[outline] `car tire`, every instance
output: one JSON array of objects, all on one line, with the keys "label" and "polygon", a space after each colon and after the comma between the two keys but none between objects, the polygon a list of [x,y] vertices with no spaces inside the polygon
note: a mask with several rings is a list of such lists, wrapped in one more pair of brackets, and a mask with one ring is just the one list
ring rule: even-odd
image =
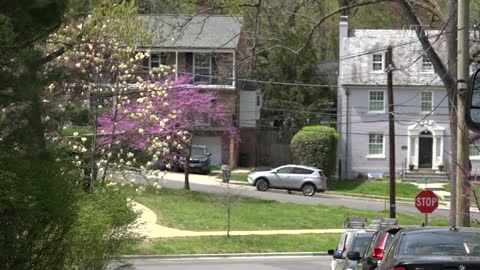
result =
[{"label": "car tire", "polygon": [[263,178],[257,180],[255,186],[256,184],[256,189],[259,191],[267,191],[269,187],[269,184],[267,180]]},{"label": "car tire", "polygon": [[313,196],[315,194],[316,190],[315,185],[314,185],[310,183],[307,183],[302,186],[302,193],[306,196]]}]

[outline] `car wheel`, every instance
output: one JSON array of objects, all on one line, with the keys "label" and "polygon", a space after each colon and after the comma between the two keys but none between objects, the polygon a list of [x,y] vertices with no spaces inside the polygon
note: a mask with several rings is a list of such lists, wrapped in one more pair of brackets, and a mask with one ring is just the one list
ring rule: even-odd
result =
[{"label": "car wheel", "polygon": [[256,185],[256,189],[259,191],[264,191],[268,190],[269,186],[269,184],[267,180],[263,178],[262,178],[258,180],[257,179]]},{"label": "car wheel", "polygon": [[313,196],[315,194],[316,190],[315,186],[314,185],[310,183],[307,183],[302,186],[302,191],[305,196]]}]

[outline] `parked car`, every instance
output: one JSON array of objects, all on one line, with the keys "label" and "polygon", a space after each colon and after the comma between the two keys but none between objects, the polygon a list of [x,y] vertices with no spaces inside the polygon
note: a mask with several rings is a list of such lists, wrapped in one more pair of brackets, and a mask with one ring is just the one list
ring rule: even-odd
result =
[{"label": "parked car", "polygon": [[[207,146],[201,145],[192,145],[190,158],[189,161],[189,172],[198,172],[207,174],[210,173],[210,159],[211,153],[208,152]],[[170,163],[170,170],[175,172],[179,171],[183,171],[186,161],[185,157],[188,150],[184,149],[175,154],[178,158],[175,160],[169,159],[167,160],[163,159],[156,164],[151,167],[154,169],[166,170],[167,168],[166,164]]]},{"label": "parked car", "polygon": [[359,252],[358,254],[349,254],[352,260],[357,260],[356,270],[374,270],[378,266],[379,262],[383,259],[384,251],[389,245],[392,241],[395,235],[400,229],[399,227],[380,227],[373,235],[369,243],[368,243],[364,253]]},{"label": "parked car", "polygon": [[352,252],[362,253],[370,240],[374,232],[371,232],[363,230],[357,230],[355,231],[350,231],[344,232],[341,236],[337,246],[337,250],[329,250],[328,254],[333,256],[333,259],[331,265],[332,270],[351,270],[355,269],[358,260],[352,260],[346,256]]},{"label": "parked car", "polygon": [[317,191],[324,192],[327,188],[327,179],[322,170],[314,167],[299,165],[286,165],[267,171],[250,173],[247,180],[251,185],[256,186],[257,190],[261,191],[265,191],[270,188],[290,190],[302,191],[305,196],[313,196]]},{"label": "parked car", "polygon": [[440,270],[450,269],[467,270],[480,269],[480,230],[471,228],[404,228],[397,233],[390,246],[386,252],[382,261],[377,268],[379,270],[418,270],[422,269],[427,270]]},{"label": "parked car", "polygon": [[[201,145],[192,145],[191,149],[191,153],[189,161],[189,171],[194,172],[198,172],[206,174],[210,173],[210,159],[211,153],[208,152],[207,146]],[[183,150],[178,160],[178,164],[176,166],[179,170],[183,170],[186,162],[186,158],[185,158],[187,150]]]}]

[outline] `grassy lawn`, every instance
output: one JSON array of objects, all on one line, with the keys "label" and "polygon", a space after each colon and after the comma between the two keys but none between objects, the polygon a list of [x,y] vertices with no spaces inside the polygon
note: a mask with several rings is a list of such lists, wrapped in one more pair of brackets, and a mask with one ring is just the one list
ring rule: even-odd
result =
[{"label": "grassy lawn", "polygon": [[91,135],[93,132],[93,128],[90,126],[68,126],[63,130],[63,134],[67,136],[69,136],[73,135],[74,132],[78,132],[80,136],[83,135]]},{"label": "grassy lawn", "polygon": [[[247,183],[247,178],[250,173],[251,172],[241,173],[232,172],[230,176],[230,180],[235,181],[239,181]],[[223,175],[222,174],[218,174],[216,177],[220,179],[223,179]]]},{"label": "grassy lawn", "polygon": [[129,249],[124,251],[124,254],[140,254],[144,255],[155,254],[208,254],[231,253],[268,252],[325,252],[329,249],[333,249],[336,245],[338,240],[339,234],[305,234],[301,235],[269,235],[247,236],[232,236],[228,238],[224,236],[209,236],[184,238],[182,237],[147,240],[134,246]]},{"label": "grassy lawn", "polygon": [[[388,217],[388,207],[386,212],[370,211],[364,211],[338,206],[301,205],[292,203],[284,203],[272,201],[266,201],[250,198],[239,198],[231,211],[231,230],[303,229],[339,228],[347,217],[366,217],[370,222],[373,218]],[[134,196],[137,201],[145,205],[155,211],[158,217],[158,223],[173,228],[197,231],[222,230],[226,229],[226,208],[219,203],[218,195],[194,192],[182,190],[160,189],[157,194],[148,191],[141,196]],[[423,221],[423,215],[414,215],[398,214],[399,224],[405,224],[420,225]],[[434,225],[448,225],[447,218],[431,218],[429,224]]]},{"label": "grassy lawn", "polygon": [[[339,234],[301,234],[299,235],[267,235],[233,236],[229,238],[222,236],[182,237],[145,240],[125,250],[123,254],[207,254],[261,252],[324,252],[335,247],[338,240]],[[303,205],[239,197],[232,209],[231,215],[231,230],[307,229],[340,228],[344,220],[348,217],[366,217],[370,222],[373,218],[388,217],[388,211],[365,211],[336,206]],[[173,228],[198,231],[226,230],[226,209],[218,203],[220,195],[173,189],[148,190],[141,195],[137,195],[130,188],[129,192],[134,199],[155,211],[158,217],[158,223]],[[424,219],[424,215],[409,215],[397,213],[397,217],[400,225],[420,225]],[[435,218],[429,217],[429,226],[447,226],[449,221],[445,218]]]},{"label": "grassy lawn", "polygon": [[[373,182],[367,181],[328,181],[328,190],[333,192],[344,193],[352,193],[373,195],[382,196],[389,196],[389,183],[386,181],[377,181]],[[396,196],[404,198],[411,198],[413,199],[420,190],[415,186],[411,184],[407,183],[396,183]]]}]

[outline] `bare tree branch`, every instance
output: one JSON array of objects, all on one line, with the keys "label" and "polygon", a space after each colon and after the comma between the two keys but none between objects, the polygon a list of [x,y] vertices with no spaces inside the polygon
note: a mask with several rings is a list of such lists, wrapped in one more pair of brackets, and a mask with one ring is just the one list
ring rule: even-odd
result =
[{"label": "bare tree branch", "polygon": [[319,20],[317,22],[311,29],[302,47],[293,51],[297,54],[304,50],[307,46],[308,44],[311,40],[317,28],[319,28],[322,23],[326,20],[335,15],[342,12],[353,8],[356,7],[364,6],[384,2],[389,2],[393,0],[367,0],[360,2],[341,7],[338,9],[329,13],[324,16]]},{"label": "bare tree branch", "polygon": [[434,15],[436,17],[440,19],[444,24],[446,23],[444,20],[444,15],[440,8],[439,7],[437,2],[435,1],[428,0],[429,4],[425,3],[425,1],[414,1],[413,0],[412,5],[423,9]]}]

